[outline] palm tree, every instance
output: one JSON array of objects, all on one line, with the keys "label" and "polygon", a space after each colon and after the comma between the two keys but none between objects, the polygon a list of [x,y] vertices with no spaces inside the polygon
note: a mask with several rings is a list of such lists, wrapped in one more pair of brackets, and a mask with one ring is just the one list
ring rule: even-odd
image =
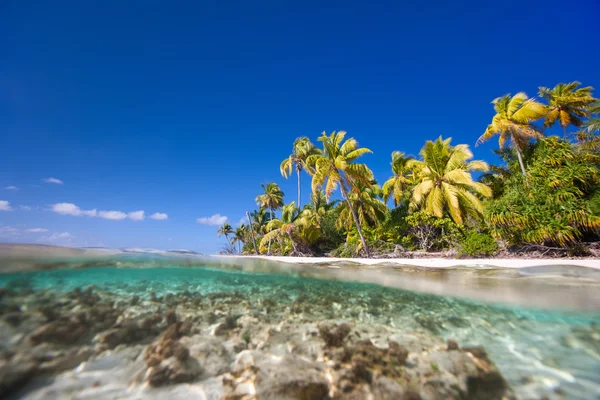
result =
[{"label": "palm tree", "polygon": [[428,140],[420,153],[423,161],[418,161],[420,183],[415,186],[410,207],[413,210],[419,208],[431,216],[443,217],[444,212],[448,212],[454,221],[458,224],[462,224],[466,215],[479,216],[483,215],[483,204],[476,194],[489,198],[492,194],[491,188],[482,183],[473,181],[470,171],[488,171],[488,164],[482,161],[469,161],[473,156],[467,145],[450,146],[451,138],[444,140],[440,137],[434,142]]},{"label": "palm tree", "polygon": [[347,203],[351,212],[367,257],[370,255],[368,247],[362,231],[359,218],[347,194],[360,183],[368,187],[373,179],[373,172],[364,164],[354,163],[361,155],[372,152],[369,148],[358,148],[358,142],[353,138],[345,140],[346,132],[342,131],[334,132],[328,137],[324,131],[318,140],[323,144],[323,153],[310,156],[307,161],[308,165],[314,166],[314,172],[312,178],[312,189],[314,194],[324,185],[327,200],[339,186],[343,198]]},{"label": "palm tree", "polygon": [[231,243],[229,239],[229,235],[234,233],[234,231],[232,227],[229,223],[225,223],[218,229],[217,233],[217,237],[218,235],[219,237],[223,235],[225,236],[229,244]]},{"label": "palm tree", "polygon": [[280,168],[281,175],[287,179],[291,174],[294,166],[297,174],[297,207],[301,209],[301,173],[303,169],[308,169],[309,167],[306,163],[308,157],[319,153],[319,151],[310,140],[308,137],[300,137],[294,141],[292,153],[281,163]]},{"label": "palm tree", "polygon": [[[283,198],[284,194],[279,186],[275,182],[271,182],[267,184],[261,184],[264,191],[264,193],[256,197],[256,201],[259,206],[270,210],[270,219],[273,220],[274,218],[274,211],[279,209],[283,204]],[[269,249],[268,253],[270,253],[270,242],[269,245]]]},{"label": "palm tree", "polygon": [[[368,187],[363,187],[360,184],[358,188],[347,195],[354,208],[362,226],[373,226],[378,225],[380,220],[384,218],[387,211],[387,205],[378,198],[381,193],[381,189],[376,185]],[[340,203],[340,212],[336,224],[339,229],[345,229],[348,231],[352,228],[353,222],[352,215],[348,207],[348,203]]]},{"label": "palm tree", "polygon": [[238,253],[242,254],[241,253],[241,244],[245,244],[248,234],[248,228],[245,224],[241,224],[240,226],[236,228],[232,241],[234,243],[238,242]]},{"label": "palm tree", "polygon": [[591,117],[590,120],[586,121],[585,125],[587,133],[591,134],[595,134],[600,133],[600,100],[596,100],[594,104],[590,107],[589,112]]},{"label": "palm tree", "polygon": [[392,154],[392,160],[391,164],[392,168],[393,176],[388,179],[384,184],[382,188],[384,201],[387,203],[390,197],[393,197],[394,201],[394,206],[398,206],[402,201],[408,188],[415,184],[415,176],[414,161],[413,157],[405,156],[405,152],[395,151]]},{"label": "palm tree", "polygon": [[320,239],[323,237],[322,225],[327,216],[334,209],[338,202],[339,201],[327,201],[326,197],[322,190],[319,190],[315,193],[311,194],[311,203],[305,205],[303,210],[300,211],[298,217],[294,222],[298,230],[297,233],[306,242],[310,244],[316,243]]},{"label": "palm tree", "polygon": [[525,93],[521,92],[513,96],[509,94],[497,98],[492,101],[496,113],[484,133],[477,141],[477,145],[489,139],[495,135],[499,135],[499,145],[501,149],[510,138],[517,154],[522,173],[526,177],[526,173],[521,153],[521,149],[527,140],[544,136],[541,132],[531,124],[545,115],[545,106],[533,99],[529,99]]},{"label": "palm tree", "polygon": [[254,231],[258,234],[263,234],[266,225],[270,219],[270,214],[261,206],[259,209],[252,212],[249,215],[251,219],[251,224]]},{"label": "palm tree", "polygon": [[566,84],[560,83],[552,89],[545,87],[539,87],[539,96],[548,101],[547,113],[545,117],[544,127],[549,127],[553,125],[557,122],[562,126],[565,140],[567,140],[567,134],[566,130],[569,125],[577,127],[581,127],[583,123],[582,118],[587,118],[590,116],[589,111],[590,106],[597,100],[592,95],[592,87],[577,88],[582,84],[576,81]]},{"label": "palm tree", "polygon": [[[259,254],[259,252],[256,241],[255,232],[254,221],[253,223],[254,215],[252,220],[250,217],[250,213],[246,212],[246,217],[249,223],[248,227],[252,239],[253,247],[254,245],[254,250],[256,254]],[[260,209],[263,211],[263,216],[264,214],[264,209]]]},{"label": "palm tree", "polygon": [[[282,207],[281,219],[273,219],[268,223],[266,228],[267,232],[262,239],[259,246],[264,248],[265,243],[269,241],[269,246],[272,239],[280,239],[283,237],[289,239],[295,253],[297,253],[297,247],[293,235],[296,230],[296,227],[294,222],[298,217],[299,213],[294,202],[291,203]],[[283,254],[283,247],[279,249]]]},{"label": "palm tree", "polygon": [[283,204],[283,198],[284,194],[279,186],[275,182],[271,182],[267,184],[261,184],[264,192],[256,197],[256,202],[259,206],[269,210],[270,212],[271,219],[275,218],[274,217],[274,211],[278,210]]},{"label": "palm tree", "polygon": [[598,135],[600,132],[600,100],[598,100],[589,108],[590,119],[584,123],[585,128],[576,133],[577,145],[583,152],[584,156],[588,158],[592,162],[599,164],[600,146],[600,136]]}]

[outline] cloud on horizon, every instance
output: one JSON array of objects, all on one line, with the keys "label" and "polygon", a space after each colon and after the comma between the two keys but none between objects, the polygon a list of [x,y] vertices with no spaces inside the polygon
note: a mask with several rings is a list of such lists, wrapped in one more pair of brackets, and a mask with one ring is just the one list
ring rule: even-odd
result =
[{"label": "cloud on horizon", "polygon": [[19,234],[19,229],[16,228],[11,226],[0,226],[0,237],[7,237],[18,236]]},{"label": "cloud on horizon", "polygon": [[[122,220],[128,218],[133,221],[143,221],[146,216],[144,210],[133,211],[128,213],[116,210],[102,210],[98,211],[96,208],[89,210],[84,210],[72,203],[57,203],[51,205],[50,211],[63,215],[97,217],[110,220]],[[166,220],[169,216],[165,213],[154,213],[149,217],[156,220]],[[32,209],[25,206],[21,206],[22,209]]]},{"label": "cloud on horizon", "polygon": [[59,233],[55,233],[48,237],[42,237],[37,241],[45,242],[49,242],[62,241],[67,243],[71,242],[74,237],[73,235],[68,232],[61,232]]},{"label": "cloud on horizon", "polygon": [[10,205],[10,202],[5,200],[0,200],[0,211],[12,211],[12,209]]},{"label": "cloud on horizon", "polygon": [[96,209],[88,210],[83,210],[79,208],[79,207],[72,203],[56,203],[51,206],[51,211],[60,214],[64,215],[81,216],[87,216],[94,217],[98,214]]},{"label": "cloud on horizon", "polygon": [[145,212],[142,210],[138,210],[140,211],[129,212],[127,215],[128,218],[134,221],[143,221],[145,218]]},{"label": "cloud on horizon", "polygon": [[58,184],[62,185],[64,182],[62,180],[52,177],[47,178],[43,179],[44,182],[49,183]]},{"label": "cloud on horizon", "polygon": [[31,229],[27,229],[26,232],[35,233],[47,232],[49,230],[45,228],[29,228]]},{"label": "cloud on horizon", "polygon": [[56,233],[51,236],[51,238],[55,237],[56,238],[70,238],[74,237],[68,232],[63,232],[61,233]]},{"label": "cloud on horizon", "polygon": [[22,210],[27,211],[31,211],[32,209],[32,207],[25,205],[21,205],[18,207]]},{"label": "cloud on horizon", "polygon": [[4,187],[4,189],[9,190],[17,190],[19,189],[15,186],[11,186],[13,185]]},{"label": "cloud on horizon", "polygon": [[196,222],[200,224],[212,226],[218,226],[223,224],[228,220],[228,216],[222,216],[219,214],[215,214],[209,217],[201,217],[196,219]]},{"label": "cloud on horizon", "polygon": [[168,219],[168,215],[165,213],[156,212],[150,216],[151,219],[158,220],[166,220]]},{"label": "cloud on horizon", "polygon": [[98,217],[111,220],[122,220],[126,218],[127,218],[127,214],[123,212],[119,211],[109,210],[111,211],[102,211],[98,212]]}]

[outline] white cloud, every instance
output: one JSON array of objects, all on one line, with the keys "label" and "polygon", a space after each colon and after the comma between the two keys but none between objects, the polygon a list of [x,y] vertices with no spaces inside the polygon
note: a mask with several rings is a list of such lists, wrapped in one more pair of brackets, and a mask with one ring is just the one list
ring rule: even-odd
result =
[{"label": "white cloud", "polygon": [[89,216],[93,217],[97,215],[96,209],[90,210],[83,210],[79,208],[79,207],[72,203],[56,203],[51,206],[51,210],[56,213],[64,215],[81,216]]},{"label": "white cloud", "polygon": [[17,190],[19,189],[15,186],[14,186],[10,185],[12,186],[7,186],[3,189],[10,190]]},{"label": "white cloud", "polygon": [[228,220],[227,216],[222,216],[219,214],[215,214],[209,217],[201,217],[196,219],[196,222],[200,224],[208,225],[213,226],[218,226],[223,224]]},{"label": "white cloud", "polygon": [[32,210],[32,207],[24,205],[20,205],[20,207],[19,205],[20,209],[24,211],[28,211]]},{"label": "white cloud", "polygon": [[112,220],[121,220],[127,218],[127,214],[123,212],[111,210],[112,211],[100,211],[97,215],[101,218]]},{"label": "white cloud", "polygon": [[142,210],[138,210],[140,211],[130,212],[126,216],[130,219],[134,221],[140,221],[144,220],[145,216],[145,212]]},{"label": "white cloud", "polygon": [[11,211],[12,209],[10,205],[9,201],[4,200],[0,200],[0,211]]},{"label": "white cloud", "polygon": [[168,219],[168,215],[165,213],[161,213],[157,212],[153,214],[149,217],[155,220],[166,220]]},{"label": "white cloud", "polygon": [[45,228],[31,228],[26,230],[27,232],[36,233],[46,232],[49,230]]},{"label": "white cloud", "polygon": [[55,233],[51,235],[48,239],[48,240],[52,241],[60,239],[69,239],[73,238],[73,234],[72,236],[69,232],[64,232],[60,233]]},{"label": "white cloud", "polygon": [[47,178],[43,179],[44,182],[48,183],[61,184],[61,186],[64,182],[62,180],[52,177]]},{"label": "white cloud", "polygon": [[[57,203],[51,205],[51,211],[62,215],[83,216],[97,217],[112,220],[122,220],[128,218],[134,221],[142,221],[146,218],[145,211],[143,210],[134,211],[126,213],[118,210],[112,210],[104,211],[106,210],[97,211],[97,209],[88,210],[84,210],[72,203]],[[149,217],[158,220],[165,220],[169,217],[164,213],[155,213]],[[32,207],[22,206],[20,207],[25,210],[30,210]]]},{"label": "white cloud", "polygon": [[9,226],[0,226],[0,237],[17,236],[19,235],[19,229]]}]

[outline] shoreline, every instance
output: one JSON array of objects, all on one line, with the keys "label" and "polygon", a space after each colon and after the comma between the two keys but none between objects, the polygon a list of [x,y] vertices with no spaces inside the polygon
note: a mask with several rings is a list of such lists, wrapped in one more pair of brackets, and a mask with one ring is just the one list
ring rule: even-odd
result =
[{"label": "shoreline", "polygon": [[517,269],[530,267],[543,266],[573,266],[590,268],[600,270],[600,260],[594,259],[565,259],[549,258],[529,259],[509,258],[511,259],[493,258],[470,259],[426,258],[419,259],[415,258],[388,258],[384,259],[366,258],[346,258],[324,257],[304,257],[282,256],[250,255],[215,255],[214,257],[234,258],[245,259],[260,259],[286,263],[307,264],[332,263],[345,262],[352,262],[364,265],[393,264],[431,268],[449,268],[461,266],[488,266]]}]

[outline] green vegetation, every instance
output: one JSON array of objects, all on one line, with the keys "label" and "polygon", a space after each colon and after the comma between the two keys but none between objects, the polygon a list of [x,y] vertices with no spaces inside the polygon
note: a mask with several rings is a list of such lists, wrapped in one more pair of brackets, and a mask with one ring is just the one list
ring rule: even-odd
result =
[{"label": "green vegetation", "polygon": [[488,257],[493,255],[498,249],[498,244],[494,238],[488,234],[482,233],[475,230],[468,230],[465,234],[460,243],[460,254],[472,257]]},{"label": "green vegetation", "polygon": [[[292,255],[331,255],[343,257],[410,251],[435,251],[456,250],[459,256],[481,257],[493,255],[510,246],[561,248],[571,254],[585,254],[585,242],[600,241],[600,101],[592,96],[592,87],[581,87],[578,81],[549,88],[540,87],[539,98],[529,98],[525,93],[509,94],[493,100],[495,114],[476,145],[498,135],[500,148],[493,152],[503,160],[498,166],[474,159],[468,144],[452,145],[450,137],[427,141],[416,159],[398,150],[392,153],[391,175],[380,188],[368,166],[360,161],[362,156],[372,152],[342,131],[322,134],[318,139],[322,148],[316,146],[306,137],[298,138],[293,144],[291,154],[280,164],[280,172],[286,179],[296,170],[298,185],[297,201],[284,204],[284,194],[275,182],[267,183],[256,199],[259,209],[248,213],[249,224],[243,224],[235,230],[227,223],[217,233],[226,237],[228,252]],[[300,208],[300,184],[303,171],[311,178],[311,202]],[[548,136],[548,130],[557,125],[563,129],[563,137]],[[331,200],[339,189],[339,200]]]}]

